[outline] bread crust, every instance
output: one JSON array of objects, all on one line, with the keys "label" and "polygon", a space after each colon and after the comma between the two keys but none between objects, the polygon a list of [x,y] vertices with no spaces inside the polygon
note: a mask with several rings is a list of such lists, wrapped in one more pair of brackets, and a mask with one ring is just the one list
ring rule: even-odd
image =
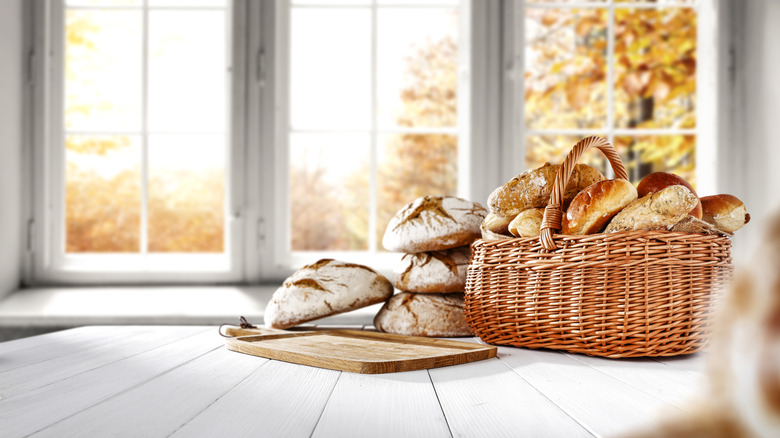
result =
[{"label": "bread crust", "polygon": [[492,213],[488,213],[483,222],[481,227],[484,229],[496,234],[505,235],[509,235],[509,224],[513,221],[514,217],[507,217],[499,215]]},{"label": "bread crust", "polygon": [[387,301],[374,318],[374,327],[381,332],[416,336],[437,337],[449,337],[472,336],[463,312],[463,293],[443,294],[420,294],[405,292],[395,295]]},{"label": "bread crust", "polygon": [[727,194],[720,194],[718,195],[708,196],[701,198],[703,213],[702,219],[707,222],[713,225],[720,230],[725,232],[732,233],[743,227],[750,221],[750,217],[743,202],[735,196]]},{"label": "bread crust", "polygon": [[[666,172],[654,172],[643,178],[637,186],[637,193],[639,198],[655,193],[666,187],[674,185],[682,185],[690,190],[694,195],[698,197],[697,193],[691,185],[684,179],[674,174]],[[688,214],[698,219],[702,219],[702,203],[698,202],[696,206]]]},{"label": "bread crust", "polygon": [[466,246],[448,250],[405,254],[394,270],[393,284],[398,290],[421,293],[442,293],[463,292],[465,288],[467,270],[471,253],[470,247]]},{"label": "bread crust", "polygon": [[[488,199],[488,206],[490,212],[503,217],[514,217],[521,212],[530,208],[544,208],[549,202],[555,178],[561,166],[546,163],[541,167],[527,171],[515,177],[492,192]],[[586,187],[605,178],[598,170],[590,166],[582,164],[577,164],[567,185],[563,200],[564,210],[577,193]]]},{"label": "bread crust", "polygon": [[650,230],[668,230],[686,216],[698,202],[698,198],[688,189],[681,185],[673,185],[665,188],[657,192],[638,199],[630,204],[617,214],[609,223],[604,232],[609,233],[623,231]]},{"label": "bread crust", "polygon": [[481,235],[480,227],[487,213],[486,209],[477,203],[451,196],[426,196],[417,199],[397,212],[388,225],[383,238],[383,246],[389,251],[411,253],[442,250],[469,245]]},{"label": "bread crust", "polygon": [[360,308],[387,300],[393,293],[393,287],[389,280],[369,267],[330,259],[322,259],[315,263],[303,267],[286,279],[282,286],[275,291],[264,312],[264,321],[266,326],[279,329],[289,328],[309,321]]},{"label": "bread crust", "polygon": [[508,229],[511,234],[516,237],[538,237],[540,234],[540,230],[543,218],[545,208],[533,208],[525,210],[516,216],[509,225]]},{"label": "bread crust", "polygon": [[562,234],[580,235],[601,233],[613,217],[626,207],[637,199],[637,190],[629,181],[621,179],[599,181],[583,189],[572,201],[562,220]]}]

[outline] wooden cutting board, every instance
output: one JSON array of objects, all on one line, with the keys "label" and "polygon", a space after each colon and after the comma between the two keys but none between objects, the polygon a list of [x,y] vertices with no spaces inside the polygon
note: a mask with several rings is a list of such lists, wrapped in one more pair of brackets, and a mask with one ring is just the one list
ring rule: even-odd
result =
[{"label": "wooden cutting board", "polygon": [[[427,369],[466,363],[496,357],[497,347],[488,345],[467,343],[455,341],[354,330],[321,330],[317,331],[287,332],[279,331],[269,334],[256,334],[226,339],[226,345],[229,350],[276,360],[336,370],[367,374],[376,374]],[[230,329],[227,334],[241,334],[252,329]]]}]

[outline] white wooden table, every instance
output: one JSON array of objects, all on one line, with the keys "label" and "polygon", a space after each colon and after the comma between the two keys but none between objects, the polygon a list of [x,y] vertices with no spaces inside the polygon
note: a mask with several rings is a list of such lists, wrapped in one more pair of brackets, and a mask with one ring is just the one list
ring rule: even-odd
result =
[{"label": "white wooden table", "polygon": [[665,360],[609,360],[555,352],[499,347],[497,358],[468,364],[421,371],[376,375],[361,375],[285,363],[227,351],[216,327],[168,326],[92,326],[0,343],[0,436],[89,437],[93,436],[324,437],[570,436],[610,436],[652,423],[660,415],[688,410],[703,384],[703,357],[699,355]]}]

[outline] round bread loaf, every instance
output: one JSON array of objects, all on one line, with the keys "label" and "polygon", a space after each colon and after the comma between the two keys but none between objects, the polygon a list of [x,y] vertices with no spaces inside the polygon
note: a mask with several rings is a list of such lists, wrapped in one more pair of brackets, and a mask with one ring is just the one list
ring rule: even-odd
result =
[{"label": "round bread loaf", "polygon": [[416,336],[441,337],[448,337],[471,336],[463,311],[463,293],[445,294],[420,294],[405,292],[393,296],[380,310],[374,318],[374,325],[376,329],[382,332]]},{"label": "round bread loaf", "polygon": [[[666,187],[676,185],[682,185],[689,189],[694,195],[698,196],[692,186],[684,179],[674,174],[665,172],[655,172],[648,175],[640,181],[637,187],[637,193],[640,198],[659,191]],[[700,201],[688,214],[698,219],[702,219],[702,205]]]},{"label": "round bread loaf", "polygon": [[481,235],[480,227],[487,213],[486,209],[479,204],[456,197],[442,196],[426,196],[417,199],[400,210],[390,221],[383,237],[383,246],[389,251],[411,253],[442,250],[469,245]]},{"label": "round bread loaf", "polygon": [[624,208],[637,199],[637,190],[629,181],[621,179],[599,181],[587,187],[574,197],[562,221],[562,234],[580,235],[601,233],[612,218]]},{"label": "round bread loaf", "polygon": [[288,328],[302,323],[375,304],[386,300],[393,295],[393,287],[389,280],[366,266],[327,259],[323,259],[313,264],[305,266],[286,279],[282,286],[275,291],[265,310],[264,319],[266,326],[281,329]]},{"label": "round bread loaf", "polygon": [[509,225],[508,229],[511,234],[516,237],[538,237],[539,235],[544,213],[544,208],[532,208],[523,211],[516,216]]},{"label": "round bread loaf", "polygon": [[750,216],[747,212],[744,203],[735,196],[727,194],[720,194],[701,198],[703,210],[703,220],[714,225],[718,229],[725,232],[732,233],[738,230],[750,221]]},{"label": "round bread loaf", "polygon": [[464,246],[448,250],[405,254],[394,271],[394,286],[403,291],[423,293],[442,293],[463,292],[465,288],[467,270],[471,253],[470,246]]},{"label": "round bread loaf", "polygon": [[657,192],[638,199],[630,204],[617,214],[609,223],[604,232],[608,233],[622,231],[651,230],[669,230],[687,215],[695,206],[699,198],[683,185],[673,185],[665,188]]},{"label": "round bread loaf", "polygon": [[509,234],[509,225],[513,219],[512,217],[506,217],[494,214],[495,213],[488,213],[483,222],[481,227],[484,229],[496,234],[505,235]]},{"label": "round bread loaf", "polygon": [[[546,163],[542,166],[526,172],[515,177],[492,192],[488,199],[488,205],[490,212],[503,217],[514,217],[521,212],[530,208],[543,208],[548,204],[553,185],[560,166]],[[577,193],[586,187],[605,178],[598,170],[590,166],[582,164],[576,164],[564,194],[563,205],[564,211]]]}]

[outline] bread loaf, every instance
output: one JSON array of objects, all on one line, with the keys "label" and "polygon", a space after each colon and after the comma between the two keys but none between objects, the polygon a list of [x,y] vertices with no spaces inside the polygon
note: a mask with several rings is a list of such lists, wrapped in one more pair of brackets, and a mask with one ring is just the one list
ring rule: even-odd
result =
[{"label": "bread loaf", "polygon": [[463,293],[445,294],[419,294],[404,292],[393,296],[380,310],[374,319],[374,325],[376,329],[382,332],[416,336],[445,337],[472,336],[463,313]]},{"label": "bread loaf", "polygon": [[[521,212],[530,208],[544,208],[548,203],[556,175],[560,169],[560,165],[552,165],[547,163],[541,167],[528,171],[515,177],[491,193],[488,200],[488,205],[490,212],[503,217],[514,217]],[[577,164],[569,181],[563,199],[563,209],[565,210],[569,203],[579,191],[596,182],[604,179],[603,175],[596,169],[590,166],[582,164]]]},{"label": "bread loaf", "polygon": [[732,234],[717,229],[714,225],[689,215],[688,215],[672,227],[670,231],[676,232],[693,233],[709,235],[717,235],[731,237]]},{"label": "bread loaf", "polygon": [[479,204],[459,198],[447,196],[426,196],[417,199],[400,210],[391,220],[385,232],[383,239],[383,245],[389,251],[411,253],[440,250],[469,245],[481,235],[480,227],[487,213],[486,209]]},{"label": "bread loaf", "polygon": [[593,234],[602,232],[612,218],[624,208],[637,199],[637,190],[629,181],[621,179],[599,181],[587,187],[575,196],[562,220],[562,228],[561,233],[575,235]]},{"label": "bread loaf", "polygon": [[509,234],[501,234],[493,232],[484,228],[484,224],[481,228],[481,238],[486,241],[492,241],[496,240],[509,239],[513,238],[513,236]]},{"label": "bread loaf", "polygon": [[509,225],[508,229],[511,234],[516,237],[538,237],[539,235],[544,213],[544,208],[532,208],[523,211],[516,216]]},{"label": "bread loaf", "polygon": [[512,221],[514,217],[508,217],[497,215],[493,213],[488,213],[483,222],[481,227],[484,229],[496,234],[505,235],[509,234],[509,225]]},{"label": "bread loaf", "polygon": [[[648,175],[640,181],[637,187],[637,193],[640,198],[659,191],[666,187],[674,185],[682,185],[689,189],[694,195],[698,196],[692,186],[684,179],[674,174],[663,172],[655,172]],[[688,214],[698,219],[702,219],[702,203],[697,201],[697,205]]]},{"label": "bread loaf", "polygon": [[732,233],[738,230],[750,221],[750,216],[747,212],[744,203],[736,197],[728,194],[721,194],[701,198],[703,210],[703,220],[714,225],[718,229],[725,232]]},{"label": "bread loaf", "polygon": [[692,192],[682,185],[673,185],[665,188],[657,192],[638,199],[619,212],[609,223],[605,230],[606,233],[622,231],[651,230],[668,230],[686,216],[696,205],[698,198]]},{"label": "bread loaf", "polygon": [[471,251],[469,246],[442,251],[424,252],[404,255],[400,263],[394,270],[394,284],[396,288],[405,291],[424,293],[440,293],[463,292],[465,288],[466,276]]},{"label": "bread loaf", "polygon": [[305,266],[286,279],[282,286],[275,291],[265,310],[264,317],[265,325],[272,328],[283,329],[324,317],[360,308],[387,300],[393,293],[393,287],[389,280],[368,267],[329,259],[323,259],[313,264]]}]

